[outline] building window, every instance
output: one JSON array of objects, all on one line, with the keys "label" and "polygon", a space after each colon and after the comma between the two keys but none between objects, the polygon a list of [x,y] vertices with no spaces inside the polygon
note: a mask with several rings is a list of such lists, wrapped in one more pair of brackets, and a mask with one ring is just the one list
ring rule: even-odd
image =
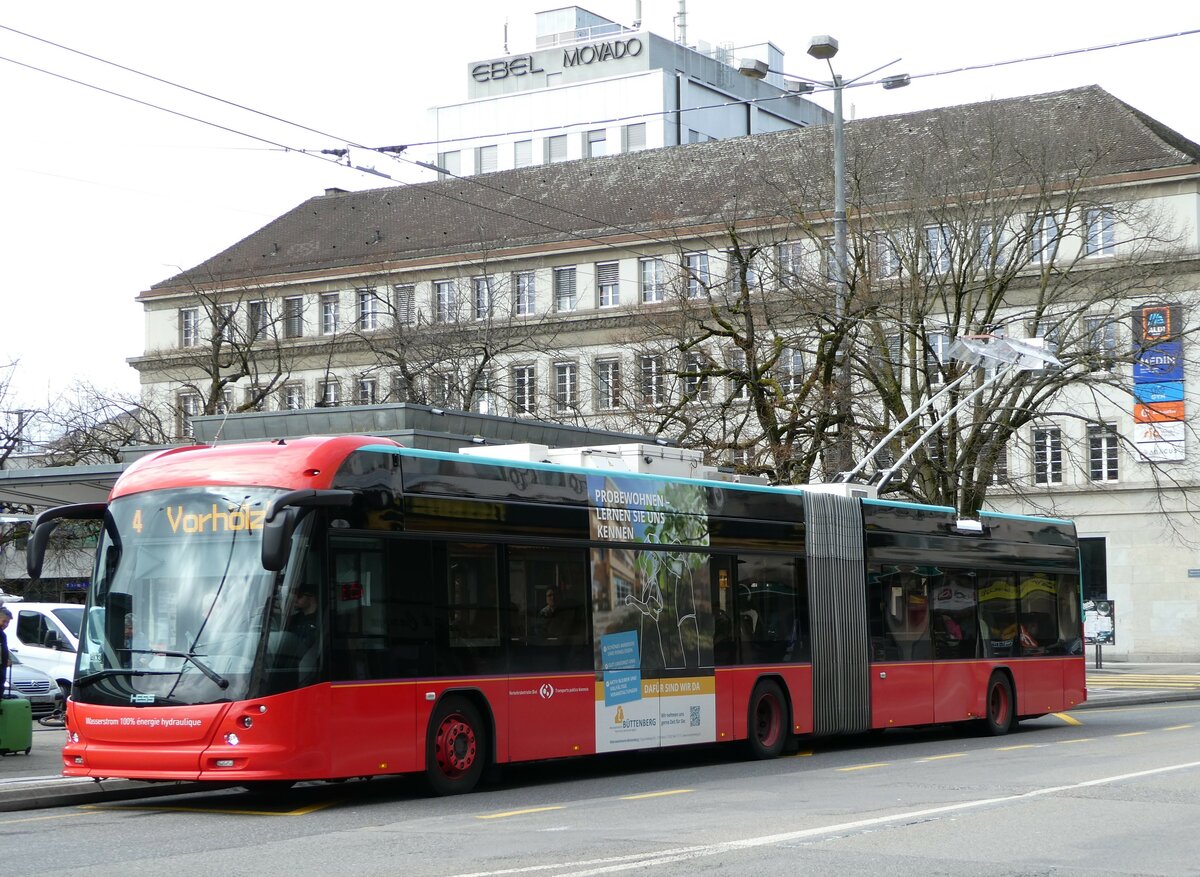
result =
[{"label": "building window", "polygon": [[711,281],[709,269],[709,259],[707,253],[690,253],[685,255],[685,266],[687,274],[686,280],[687,286],[687,297],[691,299],[704,297],[711,287]]},{"label": "building window", "polygon": [[1012,234],[1003,226],[998,227],[991,223],[982,223],[978,229],[978,257],[980,265],[986,270],[991,268],[994,262],[995,267],[1002,267],[1007,263]]},{"label": "building window", "polygon": [[996,453],[995,459],[993,463],[990,481],[992,485],[998,485],[1007,484],[1009,480],[1008,453],[1007,444],[1002,444]]},{"label": "building window", "polygon": [[874,252],[875,256],[874,265],[876,276],[880,278],[892,278],[898,276],[900,272],[900,259],[898,250],[894,241],[885,235],[880,234],[874,237]]},{"label": "building window", "polygon": [[944,381],[943,368],[949,360],[948,350],[951,344],[951,338],[947,333],[941,332],[926,333],[925,365],[928,382],[932,386],[941,385]]},{"label": "building window", "polygon": [[515,302],[515,315],[520,316],[534,315],[536,306],[535,277],[534,272],[521,272],[514,275],[514,283],[516,291]]},{"label": "building window", "polygon": [[377,403],[377,381],[373,378],[360,378],[357,383],[356,390],[356,403],[359,405],[373,405]]},{"label": "building window", "polygon": [[284,298],[284,330],[286,338],[297,338],[303,336],[303,297],[296,297]]},{"label": "building window", "polygon": [[231,389],[222,391],[221,395],[217,403],[215,413],[218,415],[227,415],[234,409],[234,391]]},{"label": "building window", "polygon": [[372,289],[357,291],[358,318],[357,322],[359,331],[372,331],[379,328],[379,299],[377,293]]},{"label": "building window", "polygon": [[470,407],[478,413],[495,415],[499,413],[493,387],[493,379],[491,373],[485,373],[478,376]]},{"label": "building window", "polygon": [[536,406],[536,374],[534,365],[514,367],[511,372],[512,382],[512,402],[514,414],[521,415],[535,414]]},{"label": "building window", "polygon": [[1117,352],[1117,325],[1112,319],[1102,316],[1084,317],[1084,328],[1087,360],[1092,370],[1103,371],[1111,370],[1116,360]]},{"label": "building window", "polygon": [[285,410],[299,410],[305,407],[303,384],[290,384],[285,386],[282,392],[282,405]]},{"label": "building window", "polygon": [[393,372],[390,378],[390,392],[388,397],[391,401],[400,402],[413,401],[412,383],[409,378],[402,373],[398,372]]},{"label": "building window", "polygon": [[488,320],[492,315],[493,299],[491,277],[477,277],[472,279],[473,299],[473,313],[476,320]]},{"label": "building window", "polygon": [[688,399],[703,402],[711,401],[711,383],[709,373],[709,363],[704,357],[697,355],[691,355],[685,360],[683,379],[685,393]]},{"label": "building window", "polygon": [[666,382],[664,358],[660,355],[644,355],[639,358],[639,363],[641,383],[641,400],[644,405],[652,407],[662,406],[666,400]]},{"label": "building window", "polygon": [[514,168],[521,168],[533,165],[532,156],[532,140],[523,140],[514,142]]},{"label": "building window", "polygon": [[546,158],[548,163],[554,163],[565,162],[567,159],[567,134],[548,137],[545,141],[546,147]]},{"label": "building window", "polygon": [[596,403],[598,410],[613,410],[619,408],[621,403],[621,380],[619,359],[613,358],[596,360],[596,390],[597,396]]},{"label": "building window", "polygon": [[222,304],[217,307],[218,333],[221,341],[227,343],[232,343],[234,340],[234,317],[236,310],[235,306],[231,304]]},{"label": "building window", "polygon": [[248,306],[248,320],[247,327],[250,340],[256,340],[266,335],[270,322],[270,316],[268,302],[260,301],[251,301]]},{"label": "building window", "polygon": [[438,281],[434,283],[436,321],[443,323],[454,321],[454,285],[452,281]]},{"label": "building window", "polygon": [[476,163],[477,173],[484,173],[495,172],[498,167],[498,145],[479,146],[476,151]]},{"label": "building window", "polygon": [[596,278],[598,294],[599,307],[614,307],[620,304],[619,283],[619,263],[614,262],[596,264]]},{"label": "building window", "polygon": [[778,245],[777,250],[777,260],[779,269],[780,283],[782,284],[785,278],[798,274],[803,266],[803,252],[802,245],[797,242],[785,242]]},{"label": "building window", "polygon": [[1032,218],[1030,237],[1030,257],[1034,262],[1045,263],[1054,262],[1060,235],[1060,229],[1058,219],[1054,213],[1039,214]]},{"label": "building window", "polygon": [[[741,294],[741,275],[743,264],[735,251],[730,250],[725,253],[726,261],[726,277],[735,294]],[[745,280],[746,288],[753,293],[759,286],[757,266],[751,261],[747,260],[744,265],[745,271]]]},{"label": "building window", "polygon": [[785,395],[792,396],[800,392],[803,381],[804,371],[803,354],[799,348],[785,347],[781,352],[779,363],[779,381],[781,390]]},{"label": "building window", "polygon": [[1089,457],[1089,477],[1092,482],[1118,482],[1118,435],[1114,424],[1101,424],[1088,427]]},{"label": "building window", "polygon": [[178,408],[178,418],[177,429],[179,437],[194,437],[192,420],[203,413],[202,399],[198,393],[180,393],[177,398]]},{"label": "building window", "polygon": [[605,129],[596,129],[585,132],[586,157],[601,157],[607,155],[606,140],[606,133]]},{"label": "building window", "polygon": [[179,310],[179,316],[180,348],[196,347],[199,343],[199,311],[196,307]]},{"label": "building window", "polygon": [[639,151],[646,148],[646,123],[627,124],[624,128],[625,152],[631,152]]},{"label": "building window", "polygon": [[727,355],[727,364],[729,387],[729,400],[749,400],[749,378],[745,351],[738,349],[731,349]]},{"label": "building window", "polygon": [[459,151],[453,151],[443,152],[438,154],[438,165],[442,170],[451,175],[459,175],[461,172],[461,156]]},{"label": "building window", "polygon": [[394,290],[395,298],[395,320],[397,325],[410,325],[416,323],[416,299],[415,286],[410,284],[396,286]]},{"label": "building window", "polygon": [[556,413],[568,413],[576,409],[578,402],[578,368],[576,363],[572,362],[555,363],[555,395],[554,400]]},{"label": "building window", "polygon": [[651,303],[662,302],[665,298],[664,265],[663,258],[645,258],[640,260],[640,294],[642,303]]},{"label": "building window", "polygon": [[337,379],[328,378],[321,381],[318,388],[320,396],[320,400],[318,404],[321,407],[337,407],[340,403],[340,386]]},{"label": "building window", "polygon": [[1113,210],[1109,207],[1087,209],[1085,217],[1086,231],[1086,255],[1090,257],[1110,256],[1114,254],[1115,246],[1115,224]]},{"label": "building window", "polygon": [[1063,480],[1063,458],[1061,430],[1057,428],[1033,429],[1034,473],[1034,482],[1040,485],[1061,484]]},{"label": "building window", "polygon": [[325,335],[336,334],[340,327],[340,297],[338,293],[330,293],[321,295],[320,308],[321,333]]},{"label": "building window", "polygon": [[577,304],[576,285],[576,267],[554,268],[555,311],[566,312],[575,310]]},{"label": "building window", "polygon": [[926,263],[929,273],[937,275],[943,275],[949,272],[951,265],[951,241],[950,230],[945,226],[939,225],[925,227]]}]

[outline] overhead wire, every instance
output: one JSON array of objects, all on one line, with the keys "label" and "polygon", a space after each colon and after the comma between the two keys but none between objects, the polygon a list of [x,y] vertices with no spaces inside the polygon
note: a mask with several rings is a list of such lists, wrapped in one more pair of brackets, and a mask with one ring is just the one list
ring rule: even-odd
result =
[{"label": "overhead wire", "polygon": [[[648,235],[645,231],[627,228],[489,184],[478,176],[454,174],[445,169],[398,154],[411,146],[423,146],[467,140],[476,140],[619,122],[659,115],[670,115],[740,105],[755,105],[791,98],[791,93],[738,100],[537,128],[522,128],[507,132],[433,141],[416,141],[402,146],[372,147],[193,88],[0,23],[1,29],[221,104],[401,162],[438,171],[455,179],[570,216],[619,233],[635,234],[649,241],[674,247],[677,243]],[[401,186],[413,185],[374,169],[341,162],[340,150],[329,149],[317,151],[290,146],[274,140],[213,122],[1,55],[1,60],[150,108],[263,143],[286,152],[296,152],[320,159],[334,165],[382,177]],[[1200,33],[1200,29],[1183,31],[1019,58],[909,75],[909,80],[941,76],[1104,50]],[[472,201],[447,193],[443,187],[431,187],[428,191],[446,199],[540,227],[558,234],[567,235],[611,248],[611,243],[505,211],[491,205]],[[833,91],[832,85],[803,77],[784,75],[818,85],[809,94]],[[844,84],[843,89],[878,84],[884,80],[858,80]],[[638,256],[648,255],[634,250]]]}]

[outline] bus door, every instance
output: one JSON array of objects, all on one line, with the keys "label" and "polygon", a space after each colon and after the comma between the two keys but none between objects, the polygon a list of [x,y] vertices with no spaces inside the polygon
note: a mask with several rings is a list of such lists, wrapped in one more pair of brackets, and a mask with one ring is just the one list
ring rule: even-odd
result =
[{"label": "bus door", "polygon": [[882,728],[928,724],[934,721],[933,696],[933,669],[930,632],[930,594],[932,569],[884,564],[869,566],[867,580],[871,659],[870,676],[872,713],[871,728]]},{"label": "bus door", "polygon": [[333,773],[345,775],[378,773],[382,763],[395,772],[417,770],[423,766],[424,750],[423,728],[417,723],[418,687],[409,680],[431,676],[435,670],[433,609],[429,584],[432,568],[430,543],[368,534],[333,534],[329,539],[329,586],[326,593],[332,630],[330,709],[328,719],[335,761]]},{"label": "bus door", "polygon": [[591,635],[588,554],[587,549],[510,544],[505,552],[507,594],[506,629],[509,651],[508,720],[509,758],[520,760],[557,757],[592,753],[595,748],[595,681]]}]

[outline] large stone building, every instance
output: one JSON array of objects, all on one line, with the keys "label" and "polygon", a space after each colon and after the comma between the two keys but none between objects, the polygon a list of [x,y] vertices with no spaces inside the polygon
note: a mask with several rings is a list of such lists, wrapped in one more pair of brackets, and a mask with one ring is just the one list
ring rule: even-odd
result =
[{"label": "large stone building", "polygon": [[[1059,366],[1000,377],[919,447],[892,483],[894,497],[922,497],[971,510],[981,501],[1002,510],[1074,517],[1084,539],[1086,596],[1113,600],[1118,612],[1116,656],[1200,659],[1195,531],[1194,390],[1189,389],[1200,206],[1200,147],[1094,86],[1062,92],[846,123],[850,232],[848,275],[831,265],[831,132],[824,126],[515,169],[418,185],[315,197],[203,263],[145,291],[146,351],[135,359],[147,401],[177,413],[180,433],[198,413],[407,401],[666,435],[706,450],[713,459],[786,481],[818,480],[843,465],[848,441],[858,457],[891,426],[964,372],[948,352],[954,337],[984,332],[1033,341],[1058,354]],[[932,421],[928,415],[886,449],[895,460]]]}]

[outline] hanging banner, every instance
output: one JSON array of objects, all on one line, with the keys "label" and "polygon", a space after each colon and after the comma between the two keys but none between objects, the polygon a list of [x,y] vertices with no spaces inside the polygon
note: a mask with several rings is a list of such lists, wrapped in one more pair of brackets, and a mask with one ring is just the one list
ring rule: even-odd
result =
[{"label": "hanging banner", "polygon": [[1186,455],[1185,441],[1184,360],[1181,307],[1173,304],[1157,303],[1134,308],[1132,313],[1134,401],[1133,408],[1133,443],[1143,462],[1175,462],[1184,460]]}]

